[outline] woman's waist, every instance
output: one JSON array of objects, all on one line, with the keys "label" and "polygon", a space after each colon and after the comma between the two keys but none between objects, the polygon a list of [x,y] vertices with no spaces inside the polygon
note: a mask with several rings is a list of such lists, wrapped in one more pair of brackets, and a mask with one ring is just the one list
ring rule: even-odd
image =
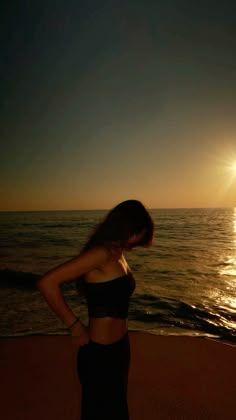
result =
[{"label": "woman's waist", "polygon": [[108,317],[101,318],[89,318],[89,335],[92,340],[99,343],[104,344],[109,344],[115,342],[120,339],[124,336],[128,329],[128,320],[124,319]]}]

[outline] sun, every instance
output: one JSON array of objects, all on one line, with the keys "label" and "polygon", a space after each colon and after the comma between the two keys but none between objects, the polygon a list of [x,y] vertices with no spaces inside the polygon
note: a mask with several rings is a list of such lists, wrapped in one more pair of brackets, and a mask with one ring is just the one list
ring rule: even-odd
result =
[{"label": "sun", "polygon": [[233,173],[234,174],[236,175],[236,161],[234,162],[230,165],[230,169]]},{"label": "sun", "polygon": [[232,171],[236,172],[236,162],[233,162],[231,166]]}]

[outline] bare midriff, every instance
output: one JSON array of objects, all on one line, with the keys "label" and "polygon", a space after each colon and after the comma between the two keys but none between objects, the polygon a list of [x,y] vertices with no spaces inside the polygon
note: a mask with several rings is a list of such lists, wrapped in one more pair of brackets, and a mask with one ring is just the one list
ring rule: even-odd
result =
[{"label": "bare midriff", "polygon": [[106,317],[102,318],[89,318],[89,335],[91,339],[96,342],[102,344],[109,344],[113,343],[117,341],[123,337],[127,331],[128,327],[128,322],[127,318],[125,319],[117,318]]}]

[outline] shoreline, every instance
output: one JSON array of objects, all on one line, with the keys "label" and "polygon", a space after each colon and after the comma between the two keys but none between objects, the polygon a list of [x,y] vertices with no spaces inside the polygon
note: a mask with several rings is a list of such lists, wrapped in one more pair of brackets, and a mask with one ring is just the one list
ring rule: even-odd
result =
[{"label": "shoreline", "polygon": [[[163,336],[145,332],[129,331],[131,354],[131,362],[129,375],[128,400],[130,415],[130,420],[164,420],[168,419],[179,420],[187,419],[191,420],[210,419],[214,420],[233,419],[236,408],[236,381],[236,346],[225,344],[216,340],[197,337],[175,336]],[[35,336],[0,338],[0,346],[1,392],[2,403],[0,413],[5,420],[40,420],[44,418],[52,420],[79,420],[80,387],[76,371],[76,357],[78,346],[72,341],[71,336],[42,336]]]},{"label": "shoreline", "polygon": [[[208,335],[200,332],[198,333],[187,333],[183,332],[181,333],[172,331],[171,333],[167,332],[161,332],[163,333],[156,332],[152,332],[152,330],[134,329],[131,328],[127,330],[130,333],[140,333],[149,334],[153,335],[157,337],[177,337],[181,338],[182,337],[198,339],[204,339],[231,346],[236,348],[236,342],[234,341],[227,340],[223,338],[215,336]],[[66,329],[64,333],[40,333],[34,332],[25,334],[13,335],[3,336],[5,335],[0,335],[0,340],[5,339],[19,339],[35,337],[47,337],[45,338],[52,337],[70,337],[70,333],[69,335]]]}]

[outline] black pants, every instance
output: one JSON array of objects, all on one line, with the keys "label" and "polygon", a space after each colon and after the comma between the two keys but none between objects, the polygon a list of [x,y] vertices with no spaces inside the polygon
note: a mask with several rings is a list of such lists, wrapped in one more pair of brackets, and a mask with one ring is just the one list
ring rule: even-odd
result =
[{"label": "black pants", "polygon": [[129,420],[127,400],[127,392],[128,374],[130,359],[130,351],[128,331],[124,337],[115,343],[103,345],[90,340],[89,343],[79,348],[77,362],[78,374],[82,390],[81,413],[81,420]]}]

